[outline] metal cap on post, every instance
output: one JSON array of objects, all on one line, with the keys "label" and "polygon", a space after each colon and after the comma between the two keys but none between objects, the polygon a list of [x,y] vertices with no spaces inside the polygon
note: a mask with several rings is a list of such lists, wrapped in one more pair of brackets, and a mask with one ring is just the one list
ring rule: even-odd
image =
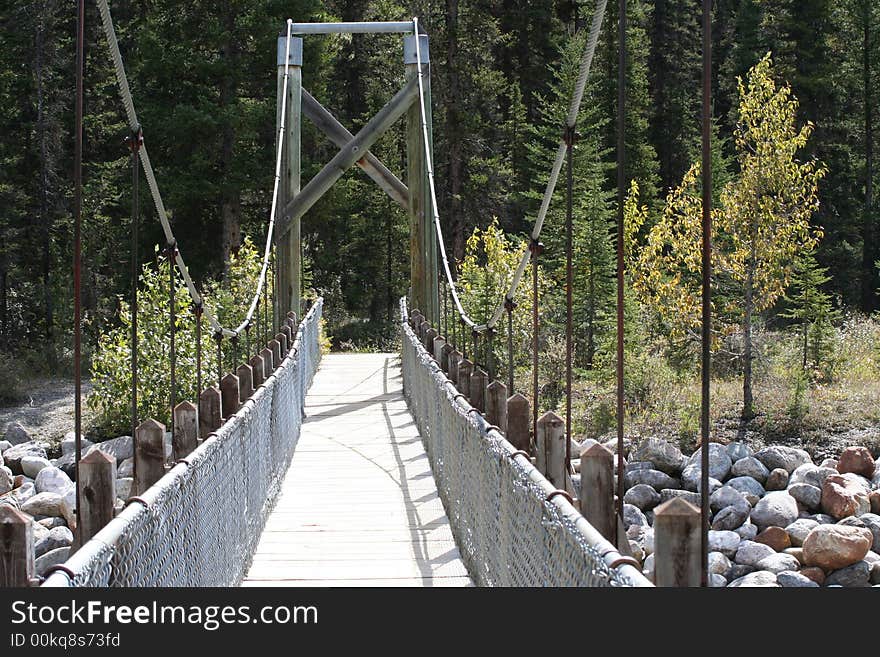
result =
[{"label": "metal cap on post", "polygon": [[[291,37],[290,42],[290,46],[289,59],[287,63],[291,66],[302,66],[303,58],[303,41],[301,37]],[[285,55],[287,52],[287,36],[285,34],[277,38],[277,64],[280,68],[285,66]]]},{"label": "metal cap on post", "polygon": [[[408,35],[404,37],[404,64],[418,64],[416,53],[415,35]],[[430,63],[429,44],[429,39],[427,34],[418,34],[419,42],[419,54],[422,64]]]}]

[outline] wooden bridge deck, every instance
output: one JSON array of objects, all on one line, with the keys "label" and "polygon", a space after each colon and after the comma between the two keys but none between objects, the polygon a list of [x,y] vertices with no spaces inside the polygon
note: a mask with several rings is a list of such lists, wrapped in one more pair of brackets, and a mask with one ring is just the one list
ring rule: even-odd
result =
[{"label": "wooden bridge deck", "polygon": [[419,434],[404,400],[398,354],[330,354],[323,359],[306,400],[306,417],[296,450],[276,504],[267,522],[243,586],[467,586],[472,585],[452,535]]}]

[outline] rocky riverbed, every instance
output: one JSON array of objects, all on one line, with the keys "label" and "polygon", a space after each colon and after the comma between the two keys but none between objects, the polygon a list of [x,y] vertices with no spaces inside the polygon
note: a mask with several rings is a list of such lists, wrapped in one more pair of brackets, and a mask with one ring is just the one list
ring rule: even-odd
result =
[{"label": "rocky riverbed", "polygon": [[[866,446],[848,446],[835,459],[827,458],[816,465],[808,452],[791,446],[771,445],[754,452],[744,442],[710,443],[709,479],[711,516],[709,567],[712,587],[807,587],[828,586],[851,587],[880,586],[880,466]],[[673,443],[651,437],[632,448],[625,464],[624,522],[632,553],[642,562],[645,575],[651,580],[654,572],[654,510],[661,504],[678,496],[700,507],[701,451],[686,457]]]},{"label": "rocky riverbed", "polygon": [[[61,457],[54,459],[47,458],[47,449],[51,448],[46,442],[34,439],[20,424],[13,422],[7,428],[4,438],[0,443],[0,505],[8,505],[33,518],[35,574],[42,577],[51,566],[64,562],[68,558],[74,538],[76,497],[75,490],[75,446],[73,432],[66,434],[61,442]],[[131,494],[133,470],[133,442],[130,436],[122,436],[95,444],[87,440],[82,441],[83,456],[96,449],[114,457],[117,464],[116,495],[118,512]],[[171,433],[166,433],[166,456],[171,457]]]}]

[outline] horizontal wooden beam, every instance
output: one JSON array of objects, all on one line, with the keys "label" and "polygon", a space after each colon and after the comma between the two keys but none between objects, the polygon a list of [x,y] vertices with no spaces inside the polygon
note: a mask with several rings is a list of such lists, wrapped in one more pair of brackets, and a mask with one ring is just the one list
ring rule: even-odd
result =
[{"label": "horizontal wooden beam", "polygon": [[357,160],[361,159],[369,149],[408,109],[418,95],[418,76],[414,76],[405,85],[323,168],[282,210],[277,222],[276,242],[289,231],[294,221],[304,215]]},{"label": "horizontal wooden beam", "polygon": [[[311,120],[337,147],[341,148],[348,144],[354,137],[328,110],[307,91],[302,89],[302,106],[303,114]],[[406,185],[401,181],[370,151],[355,163],[393,200],[399,204],[403,209],[408,211],[408,190]]]}]

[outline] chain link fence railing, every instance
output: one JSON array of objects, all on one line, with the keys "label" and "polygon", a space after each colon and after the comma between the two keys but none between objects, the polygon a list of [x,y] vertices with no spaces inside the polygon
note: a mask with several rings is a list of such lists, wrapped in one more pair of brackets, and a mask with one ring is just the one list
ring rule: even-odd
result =
[{"label": "chain link fence railing", "polygon": [[136,500],[132,500],[123,511],[46,579],[44,587],[238,586],[244,576],[291,459],[300,434],[305,396],[321,357],[319,336],[323,302],[318,298],[300,325],[287,357],[234,416]]},{"label": "chain link fence railing", "polygon": [[480,586],[652,586],[639,570],[626,563],[620,563],[621,555],[580,513],[534,466],[524,453],[519,452],[468,403],[425,349],[409,324],[406,298],[400,301],[404,392],[428,452],[434,476],[463,559],[474,582]]}]

